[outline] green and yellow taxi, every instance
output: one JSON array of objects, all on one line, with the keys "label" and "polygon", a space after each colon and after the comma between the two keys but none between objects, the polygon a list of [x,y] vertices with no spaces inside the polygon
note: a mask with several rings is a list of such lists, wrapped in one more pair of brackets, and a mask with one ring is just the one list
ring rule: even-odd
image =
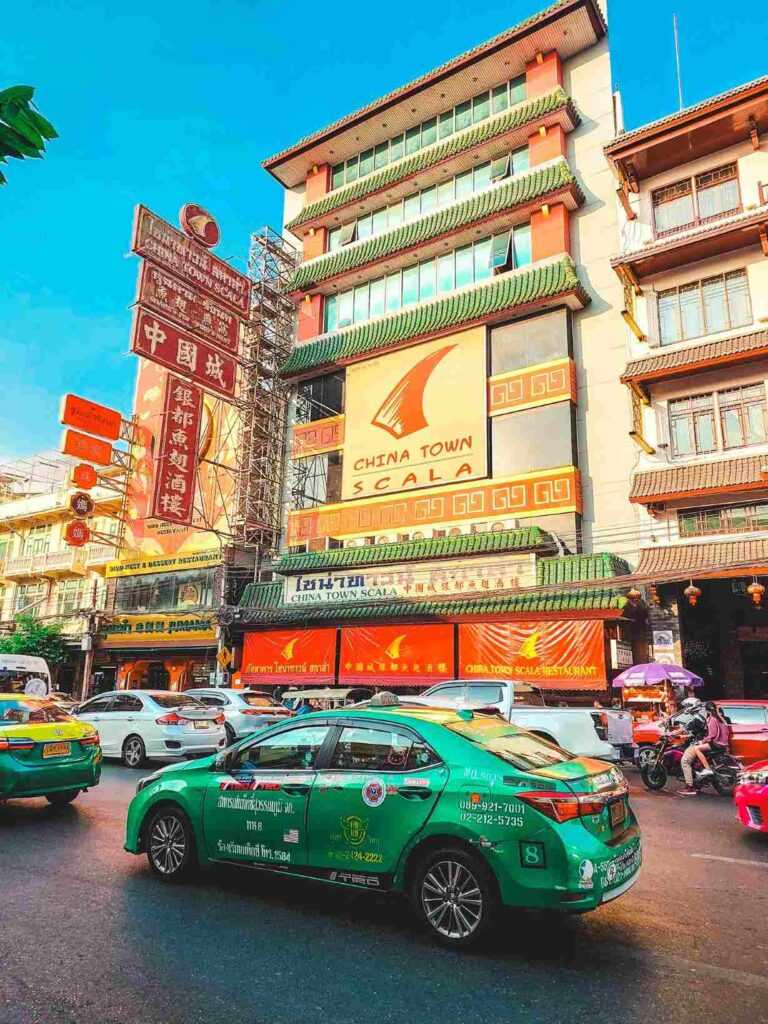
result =
[{"label": "green and yellow taxi", "polygon": [[80,792],[99,784],[102,757],[98,734],[91,725],[77,720],[49,698],[10,693],[0,693],[0,801],[25,797],[45,797],[52,805],[64,805],[75,799]]},{"label": "green and yellow taxi", "polygon": [[375,891],[408,894],[418,916],[439,940],[458,947],[480,939],[503,905],[584,913],[624,894],[636,880],[641,861],[641,837],[621,771],[605,763],[573,755],[493,715],[403,705],[368,705],[309,714],[252,735],[216,756],[163,769],[141,780],[128,812],[125,849],[146,854],[153,872],[168,881],[185,876],[197,866],[232,863]]}]

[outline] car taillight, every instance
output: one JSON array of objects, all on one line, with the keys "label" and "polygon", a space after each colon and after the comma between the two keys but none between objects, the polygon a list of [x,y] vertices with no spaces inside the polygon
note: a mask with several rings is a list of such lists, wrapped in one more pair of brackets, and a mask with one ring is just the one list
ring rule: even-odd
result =
[{"label": "car taillight", "polygon": [[35,746],[35,741],[28,738],[15,737],[13,738],[0,738],[0,751],[5,751],[32,750]]},{"label": "car taillight", "polygon": [[225,725],[225,716],[222,714],[218,714],[214,720],[215,724],[220,725]]},{"label": "car taillight", "polygon": [[178,726],[184,724],[183,721],[177,713],[172,712],[156,719],[156,724],[163,725],[169,725]]},{"label": "car taillight", "polygon": [[84,746],[91,745],[95,745],[99,744],[99,737],[97,733],[93,733],[95,734],[85,736],[81,738],[79,742]]},{"label": "car taillight", "polygon": [[586,794],[580,795],[557,792],[541,792],[520,793],[518,797],[551,819],[561,823],[578,817],[602,813],[609,799],[614,799],[617,793],[613,792],[607,794]]}]

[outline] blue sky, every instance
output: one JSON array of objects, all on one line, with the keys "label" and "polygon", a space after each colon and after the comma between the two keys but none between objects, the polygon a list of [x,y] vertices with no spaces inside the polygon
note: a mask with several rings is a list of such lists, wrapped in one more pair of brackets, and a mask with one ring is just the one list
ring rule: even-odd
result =
[{"label": "blue sky", "polygon": [[[0,85],[34,84],[38,106],[61,133],[44,161],[11,162],[7,167],[8,186],[0,190],[0,461],[58,445],[58,396],[70,390],[130,411],[136,360],[126,352],[138,261],[128,254],[133,205],[139,200],[173,222],[183,201],[196,201],[212,211],[223,228],[219,254],[244,262],[250,231],[263,224],[281,225],[280,188],[259,166],[262,158],[547,6],[543,0],[421,2],[393,0],[386,7],[344,0],[328,5],[251,0],[135,0],[129,5],[92,0],[27,0],[4,9]],[[614,84],[622,90],[627,128],[672,112],[677,106],[671,16],[676,9],[680,25],[685,103],[692,103],[765,73],[766,7],[755,3],[731,8],[713,0],[645,0],[640,8],[629,0],[612,0],[609,13]]]}]

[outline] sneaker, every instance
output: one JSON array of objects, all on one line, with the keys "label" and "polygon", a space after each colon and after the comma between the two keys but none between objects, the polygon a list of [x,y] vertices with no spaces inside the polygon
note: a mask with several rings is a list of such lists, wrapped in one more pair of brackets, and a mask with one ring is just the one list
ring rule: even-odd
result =
[{"label": "sneaker", "polygon": [[677,796],[697,796],[698,792],[695,788],[691,787],[686,787],[678,792]]}]

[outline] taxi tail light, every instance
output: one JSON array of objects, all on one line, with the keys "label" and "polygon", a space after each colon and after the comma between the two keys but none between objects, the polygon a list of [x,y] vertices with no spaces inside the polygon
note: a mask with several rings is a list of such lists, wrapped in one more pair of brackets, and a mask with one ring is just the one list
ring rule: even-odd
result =
[{"label": "taxi tail light", "polygon": [[19,737],[17,738],[0,738],[0,751],[7,751],[30,750],[34,749],[36,744],[34,740],[26,738]]},{"label": "taxi tail light", "polygon": [[606,805],[607,799],[605,795],[590,794],[580,795],[557,792],[545,792],[535,791],[519,794],[519,798],[551,819],[560,823],[583,816],[602,813]]},{"label": "taxi tail light", "polygon": [[84,746],[93,745],[97,745],[99,742],[99,738],[98,734],[92,734],[94,735],[85,736],[81,738],[79,742]]}]

